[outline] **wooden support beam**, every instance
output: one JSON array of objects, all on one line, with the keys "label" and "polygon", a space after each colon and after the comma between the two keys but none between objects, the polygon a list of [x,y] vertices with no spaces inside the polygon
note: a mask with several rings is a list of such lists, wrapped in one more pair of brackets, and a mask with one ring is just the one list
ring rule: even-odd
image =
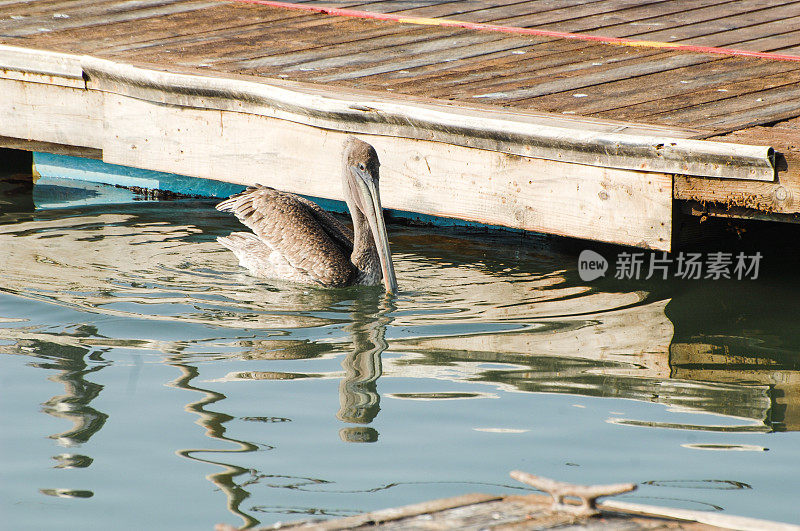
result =
[{"label": "wooden support beam", "polygon": [[[0,148],[19,151],[30,152],[40,152],[86,158],[91,159],[102,160],[102,152],[100,149],[47,142],[9,137],[4,136],[0,136]],[[30,155],[28,155],[28,161],[30,161]]]},{"label": "wooden support beam", "polygon": [[704,179],[686,176],[676,176],[674,195],[676,199],[694,202],[687,206],[695,214],[706,213],[712,215],[744,219],[757,219],[797,223],[800,212],[800,119],[795,119],[769,126],[758,126],[715,138],[721,141],[756,144],[767,140],[776,150],[776,180],[769,182],[759,182],[739,180]]},{"label": "wooden support beam", "polygon": [[103,94],[81,88],[0,78],[0,86],[2,117],[0,121],[0,136],[49,143],[98,149],[102,145],[101,138],[104,133],[102,119]]},{"label": "wooden support beam", "polygon": [[[382,194],[384,207],[593,240],[665,250],[670,249],[672,177],[664,174],[604,168],[537,159],[442,143],[388,136],[358,135],[375,146],[382,161]],[[105,162],[249,185],[257,182],[293,192],[341,200],[339,173],[341,153],[346,134],[259,115],[162,104],[106,93],[104,127],[113,134],[105,135],[102,145]]]},{"label": "wooden support beam", "polygon": [[[99,158],[110,163],[244,184],[261,183],[304,194],[340,199],[338,174],[341,146],[347,134],[257,114],[153,102],[111,93],[59,84],[0,78],[8,119],[0,122],[0,135],[10,144],[51,152]],[[671,176],[659,173],[603,168],[534,158],[443,143],[372,134],[361,136],[378,148],[383,164],[385,207],[426,214],[594,240],[659,249],[669,249],[671,228]]]},{"label": "wooden support beam", "polygon": [[[89,89],[161,103],[261,115],[335,131],[432,141],[508,154],[605,168],[765,181],[772,181],[775,175],[773,151],[769,146],[742,145],[662,136],[636,135],[586,127],[562,127],[561,119],[551,118],[543,123],[530,123],[513,113],[497,112],[476,112],[467,106],[457,108],[431,104],[421,105],[398,99],[390,101],[359,98],[332,88],[325,94],[312,94],[296,83],[291,88],[230,78],[179,74],[142,68],[94,58],[87,58],[82,62]],[[627,124],[617,124],[624,129]]]},{"label": "wooden support beam", "polygon": [[761,182],[738,180],[728,180],[723,183],[721,179],[701,178],[677,175],[675,179],[674,197],[681,200],[692,201],[702,205],[711,204],[708,208],[704,207],[699,210],[707,210],[708,214],[747,219],[768,219],[786,221],[794,221],[791,215],[800,213],[800,158],[788,160],[784,157],[778,164],[777,179],[773,182]]}]

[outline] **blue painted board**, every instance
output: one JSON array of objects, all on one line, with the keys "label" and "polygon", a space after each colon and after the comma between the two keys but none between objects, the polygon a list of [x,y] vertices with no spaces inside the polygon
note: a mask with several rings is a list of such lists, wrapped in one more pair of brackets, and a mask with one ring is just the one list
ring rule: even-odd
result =
[{"label": "blue painted board", "polygon": [[106,184],[127,187],[137,187],[145,189],[161,190],[188,195],[217,198],[224,198],[244,190],[244,186],[208,179],[201,179],[170,173],[153,171],[106,163],[99,160],[37,152],[33,154],[34,167],[37,173],[42,176]]},{"label": "blue painted board", "polygon": [[[62,180],[61,185],[67,180],[104,184],[125,187],[135,187],[153,190],[162,190],[187,195],[214,198],[225,198],[245,190],[244,186],[215,180],[190,177],[177,174],[154,171],[106,163],[99,160],[37,152],[33,156],[35,171],[44,178]],[[458,219],[433,216],[412,212],[388,209],[388,213],[392,218],[405,220],[427,225],[501,229],[516,232],[523,232],[517,229],[489,225]],[[343,213],[347,212],[346,204],[342,201],[306,196],[326,210]],[[125,194],[113,194],[104,198],[105,202],[126,202],[133,197]]]}]

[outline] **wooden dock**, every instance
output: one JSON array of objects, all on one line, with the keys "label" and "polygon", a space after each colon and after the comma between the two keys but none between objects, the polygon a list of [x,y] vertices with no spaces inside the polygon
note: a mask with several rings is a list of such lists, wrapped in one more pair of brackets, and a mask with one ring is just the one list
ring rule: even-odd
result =
[{"label": "wooden dock", "polygon": [[[547,496],[536,494],[499,496],[483,494],[471,494],[330,520],[308,520],[275,524],[266,529],[280,529],[334,531],[363,529],[398,530],[505,530],[535,530],[558,529],[585,530],[660,530],[710,531],[726,529],[744,531],[799,531],[800,526],[712,512],[678,509],[611,500],[598,502],[596,498],[629,492],[636,489],[636,484],[624,484],[593,486],[570,485],[518,471],[511,471],[511,477],[551,494]],[[221,524],[216,526],[216,531],[234,531],[234,527]]]},{"label": "wooden dock", "polygon": [[96,159],[117,165],[241,184],[258,182],[317,197],[341,198],[337,176],[341,145],[349,133],[373,143],[381,156],[384,205],[392,209],[647,248],[672,250],[677,212],[796,222],[800,205],[800,0],[645,0],[633,4],[618,0],[432,0],[285,4],[258,0],[7,0],[0,3],[0,146]]}]

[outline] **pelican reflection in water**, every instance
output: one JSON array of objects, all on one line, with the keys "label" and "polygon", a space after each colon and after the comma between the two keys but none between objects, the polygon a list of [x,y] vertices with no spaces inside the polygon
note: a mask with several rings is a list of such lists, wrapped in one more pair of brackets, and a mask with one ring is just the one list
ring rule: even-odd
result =
[{"label": "pelican reflection in water", "polygon": [[356,285],[378,285],[382,282],[389,293],[396,292],[397,286],[378,190],[379,184],[379,159],[372,145],[351,137],[345,145],[342,176],[344,196],[353,221],[353,232],[315,203],[293,194],[258,185],[233,196],[216,206],[219,211],[233,212],[243,224],[252,229],[253,233],[235,232],[226,237],[217,238],[220,243],[234,252],[240,263],[256,276],[333,287]]}]

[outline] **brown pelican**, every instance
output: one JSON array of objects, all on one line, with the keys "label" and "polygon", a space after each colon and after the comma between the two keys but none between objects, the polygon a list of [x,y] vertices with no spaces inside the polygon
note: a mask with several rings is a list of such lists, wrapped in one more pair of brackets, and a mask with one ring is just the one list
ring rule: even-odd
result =
[{"label": "brown pelican", "polygon": [[387,292],[395,292],[397,287],[378,189],[379,183],[379,161],[375,149],[369,144],[351,137],[345,145],[342,176],[344,196],[353,221],[353,232],[315,203],[291,193],[283,192],[265,186],[257,185],[231,197],[217,205],[218,210],[234,213],[243,224],[252,229],[253,233],[235,232],[226,237],[219,237],[218,241],[237,255],[241,265],[257,276],[332,287],[361,284],[376,285],[383,283]]}]

